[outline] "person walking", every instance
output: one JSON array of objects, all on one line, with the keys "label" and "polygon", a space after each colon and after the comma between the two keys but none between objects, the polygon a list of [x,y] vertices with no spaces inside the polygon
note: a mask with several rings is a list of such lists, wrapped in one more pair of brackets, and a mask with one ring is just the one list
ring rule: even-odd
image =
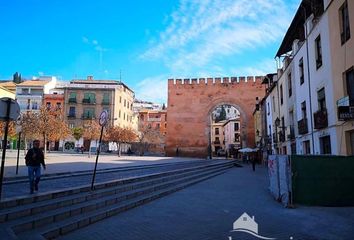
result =
[{"label": "person walking", "polygon": [[32,195],[34,191],[38,191],[38,185],[40,180],[41,174],[41,164],[45,170],[46,166],[44,160],[44,156],[43,151],[39,148],[39,144],[40,144],[39,140],[34,140],[33,143],[33,148],[29,149],[25,157],[26,163],[27,168],[28,166],[28,172],[30,188],[30,192]]}]

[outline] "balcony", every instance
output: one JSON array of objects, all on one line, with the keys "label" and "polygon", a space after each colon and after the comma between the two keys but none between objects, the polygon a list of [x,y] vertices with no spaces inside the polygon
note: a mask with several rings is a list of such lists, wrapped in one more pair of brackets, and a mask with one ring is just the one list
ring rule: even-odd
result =
[{"label": "balcony", "polygon": [[96,100],[95,99],[85,98],[82,100],[83,105],[84,104],[95,104],[96,102]]},{"label": "balcony", "polygon": [[95,118],[92,114],[83,114],[82,117],[82,119],[87,120],[91,120]]},{"label": "balcony", "polygon": [[295,138],[295,133],[294,126],[290,126],[290,132],[287,136],[289,141],[290,140],[294,140]]},{"label": "balcony", "polygon": [[216,145],[220,145],[220,141],[214,141],[213,143]]},{"label": "balcony", "polygon": [[71,118],[76,118],[76,114],[74,113],[68,113],[70,114],[66,117],[73,119]]},{"label": "balcony", "polygon": [[146,120],[150,122],[153,121],[161,122],[161,118],[149,118]]},{"label": "balcony", "polygon": [[324,110],[320,110],[314,113],[314,127],[315,129],[319,129],[326,128],[328,125],[328,118],[327,111],[325,108]]},{"label": "balcony", "polygon": [[307,118],[304,118],[299,121],[298,122],[298,128],[299,134],[304,134],[308,133],[308,129]]},{"label": "balcony", "polygon": [[279,136],[279,141],[281,142],[285,142],[285,131],[280,131],[278,132]]},{"label": "balcony", "polygon": [[68,103],[77,103],[77,102],[76,98],[69,98],[68,101]]}]

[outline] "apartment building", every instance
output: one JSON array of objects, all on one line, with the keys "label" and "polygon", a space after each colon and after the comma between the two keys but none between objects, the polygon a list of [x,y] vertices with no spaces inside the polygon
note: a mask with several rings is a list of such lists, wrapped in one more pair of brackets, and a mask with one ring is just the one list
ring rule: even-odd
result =
[{"label": "apartment building", "polygon": [[97,119],[102,111],[105,110],[109,112],[109,124],[112,125],[124,127],[132,127],[133,110],[134,92],[124,84],[121,82],[113,80],[94,80],[92,76],[88,76],[87,79],[79,80],[73,80],[68,84],[62,86],[64,93],[64,112],[66,115],[68,124],[70,128],[83,126],[83,121],[88,120]]},{"label": "apartment building", "polygon": [[353,124],[354,116],[354,1],[350,0],[344,0],[328,1],[328,0],[324,2],[328,9],[329,27],[330,36],[329,37],[331,60],[332,58],[331,74],[334,84],[332,84],[333,99],[332,100],[335,107],[333,113],[337,112],[334,123],[337,135],[334,140],[337,144],[337,154],[342,155],[354,155],[354,128]]},{"label": "apartment building", "polygon": [[347,155],[352,154],[354,147],[354,137],[351,114],[350,96],[353,79],[353,42],[350,38],[350,16],[354,15],[353,2],[349,1],[304,0],[301,3],[276,55],[282,66],[278,69],[277,80],[273,82],[266,99],[268,132],[272,135],[273,152],[280,154],[324,154]]},{"label": "apartment building", "polygon": [[216,156],[219,150],[225,150],[225,142],[223,125],[225,124],[227,120],[221,120],[223,121],[216,122],[212,122],[211,127],[211,150],[213,154],[214,155]]},{"label": "apartment building", "polygon": [[139,112],[139,121],[140,127],[144,126],[148,126],[152,129],[159,130],[161,135],[164,136],[166,135],[167,125],[167,110],[157,110],[141,109]]},{"label": "apartment building", "polygon": [[241,135],[240,128],[241,130],[240,123],[240,119],[238,118],[233,118],[235,119],[230,119],[226,121],[223,125],[224,138],[225,142],[225,149],[227,152],[231,152],[237,149],[241,148]]},{"label": "apartment building", "polygon": [[21,112],[26,111],[38,111],[42,105],[43,99],[44,94],[49,94],[51,89],[55,88],[57,80],[56,77],[47,77],[43,76],[43,77],[36,78],[32,80],[28,80],[23,82],[16,85],[16,98],[21,110]]}]

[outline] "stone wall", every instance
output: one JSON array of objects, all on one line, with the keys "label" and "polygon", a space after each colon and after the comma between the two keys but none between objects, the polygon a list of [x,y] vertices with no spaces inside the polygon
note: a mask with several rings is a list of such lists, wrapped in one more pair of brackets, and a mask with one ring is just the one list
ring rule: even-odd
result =
[{"label": "stone wall", "polygon": [[175,156],[177,147],[179,150],[179,156],[200,157],[204,157],[208,156],[208,150],[210,131],[210,116],[214,108],[223,104],[228,104],[237,108],[241,115],[241,126],[245,126],[243,130],[246,134],[246,143],[248,147],[254,147],[255,143],[253,113],[255,106],[255,100],[257,96],[261,100],[265,93],[265,88],[261,84],[263,77],[258,76],[256,77],[232,77],[216,78],[172,79],[168,79],[168,119],[166,145],[166,152],[167,156]]}]

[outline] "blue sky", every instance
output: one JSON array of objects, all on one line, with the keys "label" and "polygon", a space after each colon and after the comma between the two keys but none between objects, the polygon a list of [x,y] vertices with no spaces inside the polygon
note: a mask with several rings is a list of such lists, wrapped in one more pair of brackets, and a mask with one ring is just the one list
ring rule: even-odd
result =
[{"label": "blue sky", "polygon": [[167,102],[167,79],[172,78],[259,75],[276,71],[274,56],[301,0],[144,0],[129,1],[113,0],[0,0],[0,79],[10,79],[13,73],[17,71],[27,78],[43,75],[54,75],[63,80],[70,80],[74,78],[84,78],[88,75],[93,75],[95,79],[119,79],[121,71],[122,80],[136,92],[137,98],[159,102]]}]

